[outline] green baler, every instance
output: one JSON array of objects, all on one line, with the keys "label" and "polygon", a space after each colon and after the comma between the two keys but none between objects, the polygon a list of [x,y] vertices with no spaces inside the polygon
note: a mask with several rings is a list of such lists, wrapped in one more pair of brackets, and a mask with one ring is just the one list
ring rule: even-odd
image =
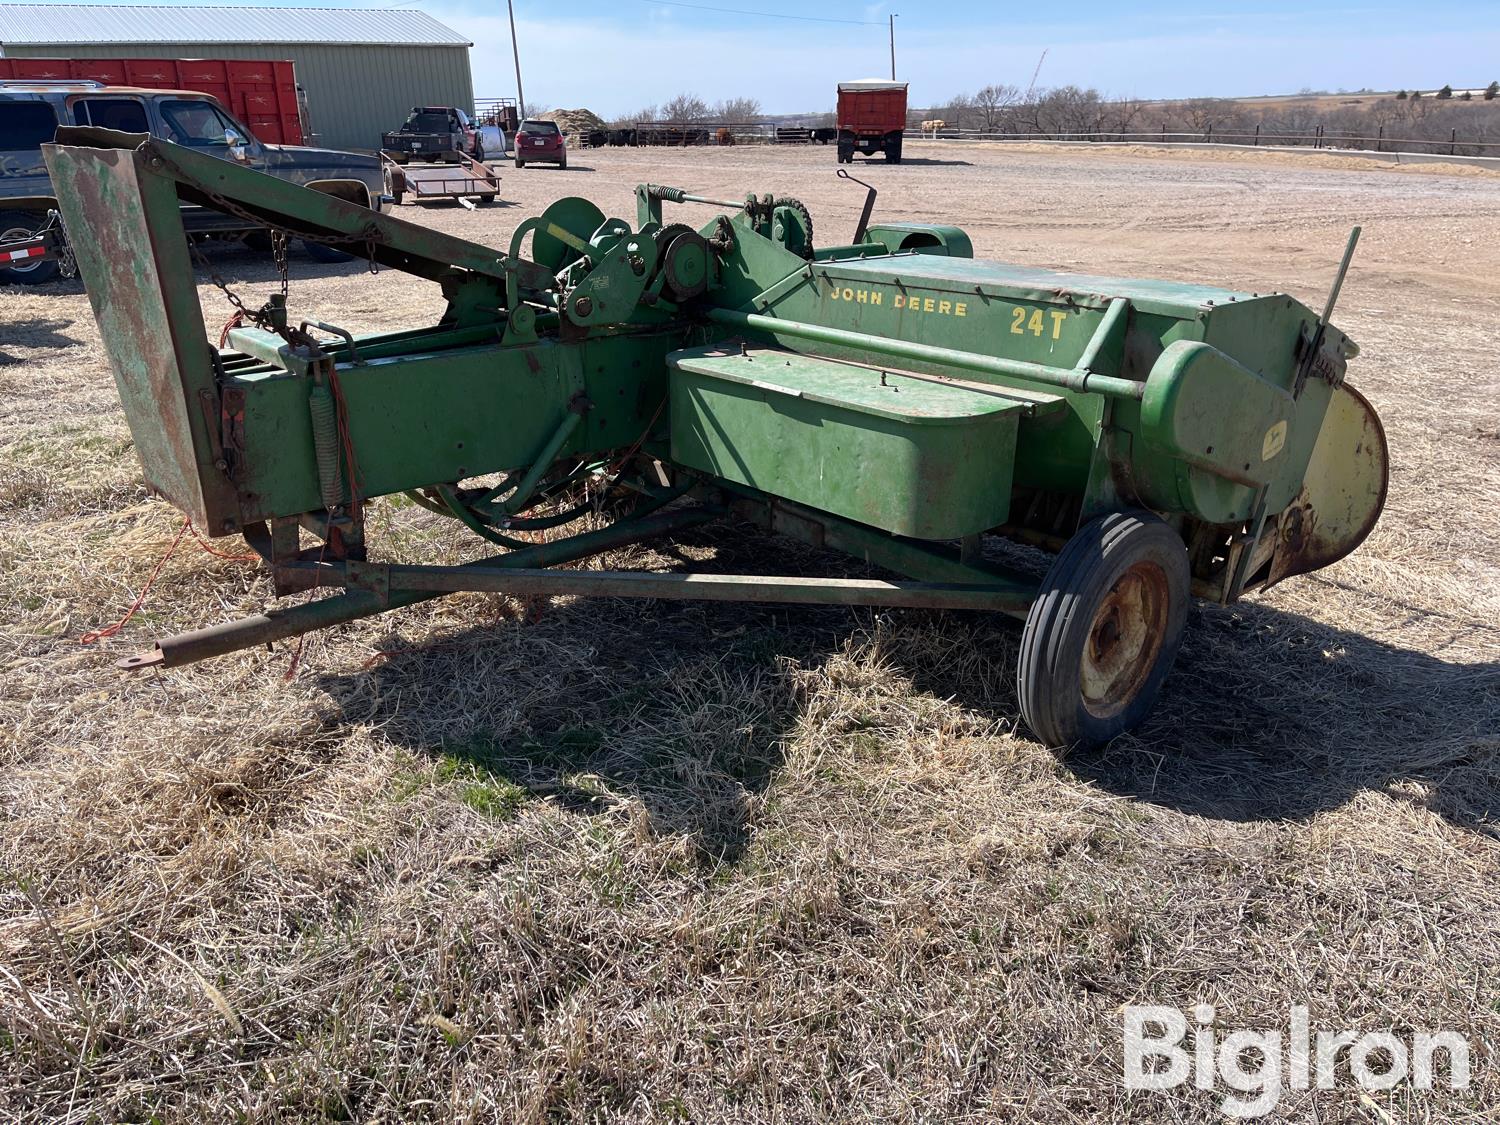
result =
[{"label": "green baler", "polygon": [[[976,260],[963,232],[944,225],[866,223],[848,245],[814,247],[811,216],[797,200],[767,195],[722,202],[651,184],[638,187],[636,223],[607,218],[589,201],[565,198],[518,226],[505,253],[395,219],[161,142],[74,129],[46,153],[148,482],[210,535],[242,534],[271,569],[278,594],[332,586],[342,593],[167,639],[123,666],[179,665],[460,590],[992,610],[1025,620],[1018,679],[1024,719],[1050,745],[1100,743],[1141,721],[1174,660],[1192,596],[1224,602],[1342,558],[1368,535],[1384,502],[1388,453],[1377,415],[1343,379],[1354,344],[1321,316],[1286,295],[1058,273]],[[330,324],[294,323],[284,297],[273,298],[216,348],[207,342],[179,207],[184,200],[254,217],[275,231],[339,246],[440,285],[446,310],[426,329],[355,337]],[[548,568],[728,515],[864,559],[897,577],[865,580]],[[364,517],[369,504],[394,493],[458,520],[502,551],[466,567],[368,561]],[[1010,564],[1001,538],[1056,553],[1044,578]],[[713,218],[697,228],[664,219],[665,204],[710,206]]]}]

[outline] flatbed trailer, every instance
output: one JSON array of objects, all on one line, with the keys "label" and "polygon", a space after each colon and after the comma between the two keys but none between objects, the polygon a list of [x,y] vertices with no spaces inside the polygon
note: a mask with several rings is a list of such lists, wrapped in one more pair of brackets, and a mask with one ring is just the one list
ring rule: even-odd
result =
[{"label": "flatbed trailer", "polygon": [[[49,211],[47,222],[39,229],[21,238],[5,238],[6,232],[0,232],[0,279],[4,279],[8,271],[15,269],[27,269],[42,262],[58,260],[71,267],[71,255],[68,250],[60,217],[56,211]],[[70,269],[64,272],[69,276],[73,276]]]},{"label": "flatbed trailer", "polygon": [[500,175],[487,165],[459,153],[457,165],[439,164],[420,166],[399,164],[382,153],[382,159],[389,187],[388,192],[396,204],[434,199],[455,199],[466,204],[469,197],[476,197],[482,203],[492,202],[499,194]]}]

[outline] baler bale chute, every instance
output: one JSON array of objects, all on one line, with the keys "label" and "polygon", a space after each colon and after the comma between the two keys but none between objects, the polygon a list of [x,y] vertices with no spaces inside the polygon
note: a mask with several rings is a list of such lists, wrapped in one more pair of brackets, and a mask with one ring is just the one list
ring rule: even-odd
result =
[{"label": "baler bale chute", "polygon": [[[124,667],[179,666],[456,591],[991,610],[1023,619],[1018,691],[1026,723],[1052,746],[1100,743],[1142,721],[1175,657],[1193,596],[1223,603],[1342,558],[1368,535],[1385,500],[1386,444],[1374,410],[1343,378],[1353,342],[1322,317],[1290,297],[1168,282],[1073,275],[972,259],[969,238],[951,225],[863,223],[851,244],[814,246],[812,216],[793,198],[705,199],[678,188],[639,186],[635,224],[607,217],[590,201],[564,198],[518,226],[505,252],[369,211],[170,144],[79,132],[46,153],[148,483],[212,536],[241,533],[265,561],[280,595],[326,586],[342,592],[166,639]],[[235,207],[292,236],[338,243],[441,286],[446,311],[431,327],[355,337],[334,326],[301,322],[279,294],[216,349],[207,343],[179,202]],[[549,568],[728,515],[855,557],[895,575],[885,580]],[[370,503],[401,493],[499,547],[492,557],[463,566],[368,561],[365,515]],[[1038,579],[998,539],[1053,551],[1050,569]],[[664,217],[665,206],[713,209],[697,228]]]}]

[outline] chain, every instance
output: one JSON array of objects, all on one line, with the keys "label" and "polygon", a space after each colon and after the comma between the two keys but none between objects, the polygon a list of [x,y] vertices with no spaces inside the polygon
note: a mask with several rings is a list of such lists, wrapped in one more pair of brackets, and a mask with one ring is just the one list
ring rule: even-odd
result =
[{"label": "chain", "polygon": [[[272,239],[273,258],[278,271],[281,295],[286,298],[289,287],[287,247],[291,237],[298,237],[332,246],[354,246],[362,243],[371,274],[378,272],[374,249],[381,241],[378,228],[371,224],[355,234],[341,235],[322,232],[310,234],[273,224],[187,176],[175,165],[171,170],[177,178],[203,195],[210,206],[227,214],[268,230]],[[208,262],[196,244],[189,238],[190,249],[213,283],[244,318],[263,328],[274,330],[264,309],[251,311]]]},{"label": "chain", "polygon": [[[189,248],[199,265],[209,276],[211,283],[217,287],[240,315],[262,327],[266,326],[267,317],[263,312],[250,310],[238,294],[233,291],[203,254],[196,241],[190,238],[188,242]],[[283,294],[285,291],[285,280],[283,280]]]},{"label": "chain", "polygon": [[[289,294],[289,274],[288,247],[291,236],[287,229],[269,224],[217,194],[205,190],[204,194],[211,200],[212,205],[230,214],[267,228],[270,235],[273,261],[276,267],[279,283],[279,291],[284,303]],[[258,310],[251,310],[243,300],[225,281],[204,255],[197,242],[189,238],[189,245],[191,252],[214,284],[237,311],[238,319],[250,322],[267,331],[278,331],[265,306]],[[365,242],[372,272],[375,272],[374,253],[374,240],[363,236],[343,236],[319,241],[337,241],[345,243]]]},{"label": "chain", "polygon": [[271,228],[271,239],[274,262],[278,272],[280,284],[280,293],[284,299],[288,296],[289,286],[289,270],[287,256],[288,239],[285,230],[278,228]]}]

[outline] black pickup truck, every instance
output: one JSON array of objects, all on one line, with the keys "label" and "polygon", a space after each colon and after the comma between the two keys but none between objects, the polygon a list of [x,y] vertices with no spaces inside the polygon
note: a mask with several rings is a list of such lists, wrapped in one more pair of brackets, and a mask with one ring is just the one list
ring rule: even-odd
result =
[{"label": "black pickup truck", "polygon": [[480,131],[463,111],[455,107],[414,107],[406,122],[396,131],[382,134],[381,151],[398,164],[418,159],[429,162],[457,160],[460,155],[482,162],[486,155]]},{"label": "black pickup truck", "polygon": [[[378,210],[391,202],[378,156],[260,142],[211,96],[197,92],[131,88],[86,81],[52,83],[0,81],[0,242],[18,242],[43,229],[56,202],[40,148],[52,140],[59,125],[95,126],[130,133],[145,133],[240,163],[293,183],[314,188]],[[209,208],[184,205],[184,225],[194,239],[245,240],[253,244],[265,238],[263,227]],[[60,243],[57,252],[0,263],[0,281],[36,284],[54,279],[72,260]],[[305,242],[306,251],[317,260],[332,261],[348,257],[341,250]]]}]

